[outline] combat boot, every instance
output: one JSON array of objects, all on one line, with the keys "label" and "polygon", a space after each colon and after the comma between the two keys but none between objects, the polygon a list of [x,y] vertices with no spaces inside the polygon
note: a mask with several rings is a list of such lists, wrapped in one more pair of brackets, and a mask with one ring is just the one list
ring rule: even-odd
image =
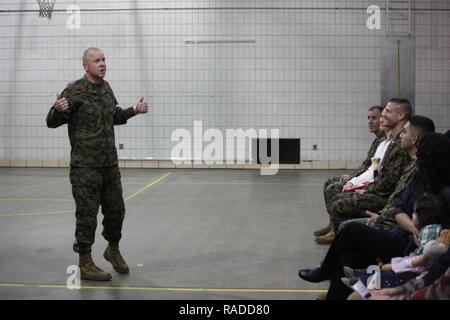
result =
[{"label": "combat boot", "polygon": [[83,280],[104,281],[108,281],[112,279],[111,274],[104,271],[96,266],[93,261],[90,253],[84,253],[79,255],[79,265],[81,273],[81,279]]},{"label": "combat boot", "polygon": [[331,231],[332,229],[332,227],[331,220],[328,225],[325,227],[321,229],[314,231],[313,235],[316,237],[319,237],[325,235]]},{"label": "combat boot", "polygon": [[330,232],[325,235],[321,236],[316,238],[315,241],[318,244],[330,244],[334,241],[335,237],[335,233],[333,229]]},{"label": "combat boot", "polygon": [[107,261],[111,263],[115,271],[121,274],[128,274],[129,272],[129,268],[127,264],[121,255],[119,250],[119,246],[118,242],[114,242],[110,241],[104,253],[104,257]]}]

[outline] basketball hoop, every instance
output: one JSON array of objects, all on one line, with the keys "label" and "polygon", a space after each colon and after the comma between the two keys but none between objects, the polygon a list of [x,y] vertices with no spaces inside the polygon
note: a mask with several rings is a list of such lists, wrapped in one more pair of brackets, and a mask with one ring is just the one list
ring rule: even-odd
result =
[{"label": "basketball hoop", "polygon": [[50,21],[52,18],[52,13],[54,5],[56,1],[57,0],[36,0],[39,6],[39,17],[46,18],[48,18]]}]

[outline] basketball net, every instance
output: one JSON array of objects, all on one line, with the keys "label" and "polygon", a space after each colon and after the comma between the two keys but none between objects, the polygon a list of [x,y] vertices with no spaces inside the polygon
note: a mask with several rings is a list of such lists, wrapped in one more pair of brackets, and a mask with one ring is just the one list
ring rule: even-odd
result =
[{"label": "basketball net", "polygon": [[52,18],[52,13],[54,5],[56,1],[57,0],[36,0],[39,6],[39,17],[46,18],[48,18],[50,21]]}]

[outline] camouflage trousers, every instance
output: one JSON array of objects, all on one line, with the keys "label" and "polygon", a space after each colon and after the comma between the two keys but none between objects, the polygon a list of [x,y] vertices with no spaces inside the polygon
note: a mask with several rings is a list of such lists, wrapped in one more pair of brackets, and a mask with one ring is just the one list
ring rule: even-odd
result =
[{"label": "camouflage trousers", "polygon": [[384,218],[380,217],[377,220],[373,221],[369,221],[369,218],[357,218],[346,220],[342,222],[341,223],[338,229],[338,232],[342,232],[341,231],[344,227],[350,223],[361,223],[371,227],[375,229],[380,230],[388,231],[392,229],[396,224],[395,222],[383,219]]},{"label": "camouflage trousers", "polygon": [[367,218],[365,211],[368,210],[373,212],[377,212],[384,208],[387,201],[387,199],[379,197],[373,194],[361,194],[354,192],[341,192],[333,197],[329,207],[331,219],[335,233],[338,232],[340,224],[346,220],[358,218]]},{"label": "camouflage trousers", "polygon": [[125,212],[125,207],[122,194],[121,177],[119,167],[91,168],[71,167],[70,172],[70,179],[72,186],[72,192],[76,207],[76,219],[75,242],[73,248],[75,252],[82,253],[86,253],[91,251],[91,247],[94,242],[97,223],[97,216],[100,204],[102,208],[103,220],[103,230],[102,235],[108,241],[119,241],[121,238],[121,233]]},{"label": "camouflage trousers", "polygon": [[340,176],[338,177],[329,178],[324,184],[323,190],[326,209],[329,215],[330,213],[331,215],[330,207],[333,198],[338,194],[342,192],[343,187],[343,183],[340,182]]}]

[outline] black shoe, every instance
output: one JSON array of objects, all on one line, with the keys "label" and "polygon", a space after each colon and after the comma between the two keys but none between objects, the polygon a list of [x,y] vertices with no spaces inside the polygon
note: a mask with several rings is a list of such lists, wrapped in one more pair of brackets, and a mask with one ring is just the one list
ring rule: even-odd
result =
[{"label": "black shoe", "polygon": [[315,283],[321,282],[327,280],[321,273],[321,268],[319,267],[315,268],[309,269],[303,269],[299,270],[299,274],[298,272],[299,277],[306,281],[310,282]]}]

